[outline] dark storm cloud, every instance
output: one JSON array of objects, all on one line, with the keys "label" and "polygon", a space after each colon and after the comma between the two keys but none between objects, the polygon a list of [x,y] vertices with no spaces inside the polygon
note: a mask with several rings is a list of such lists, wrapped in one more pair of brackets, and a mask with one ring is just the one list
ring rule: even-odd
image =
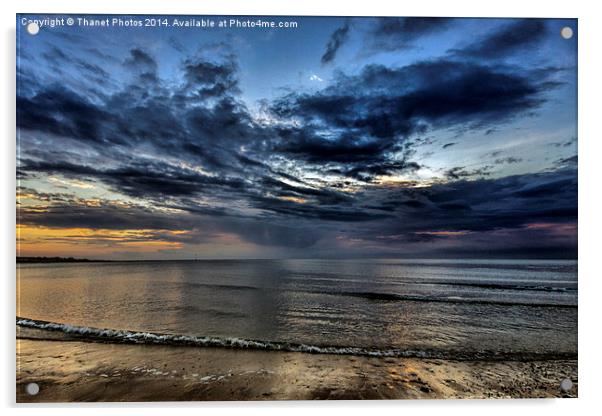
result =
[{"label": "dark storm cloud", "polygon": [[129,55],[123,62],[123,66],[129,69],[133,73],[134,77],[132,84],[137,88],[142,89],[147,92],[149,89],[154,87],[159,84],[159,80],[157,72],[158,65],[154,57],[147,51],[141,48],[132,48]]},{"label": "dark storm cloud", "polygon": [[344,43],[348,39],[350,27],[349,22],[346,22],[343,26],[335,30],[332,34],[326,46],[326,50],[321,58],[321,63],[326,64],[332,62],[335,58],[336,54],[339,49]]},{"label": "dark storm cloud", "polygon": [[[480,233],[508,229],[521,229],[533,224],[550,224],[575,223],[577,219],[577,177],[575,169],[565,169],[559,171],[520,175],[496,179],[463,180],[416,189],[405,189],[394,192],[381,193],[376,190],[367,195],[375,204],[379,200],[383,206],[394,208],[388,211],[399,221],[384,221],[379,224],[379,230],[369,229],[358,231],[355,236],[363,238],[372,238],[380,232],[384,236],[405,236],[415,233],[438,231],[449,232],[473,232]],[[438,238],[450,238],[442,234],[432,234]]]},{"label": "dark storm cloud", "polygon": [[[575,168],[543,173],[519,175],[496,179],[485,178],[465,180],[460,175],[455,182],[436,184],[428,187],[395,189],[378,187],[369,188],[345,202],[330,207],[307,204],[298,204],[273,198],[265,198],[260,202],[268,212],[276,212],[283,216],[299,217],[301,221],[314,220],[319,221],[308,229],[319,227],[324,230],[329,230],[329,223],[344,222],[354,222],[356,226],[344,229],[347,237],[375,243],[398,244],[411,242],[443,241],[456,238],[453,233],[467,233],[467,240],[474,233],[485,239],[484,234],[504,230],[520,231],[537,224],[552,225],[538,232],[543,239],[546,232],[556,233],[555,225],[576,224],[577,216],[577,177]],[[563,241],[567,247],[574,243],[568,237]],[[558,237],[559,245],[563,239]]]},{"label": "dark storm cloud", "polygon": [[422,167],[416,162],[405,160],[399,161],[384,161],[377,163],[372,162],[371,164],[359,164],[343,166],[338,168],[329,169],[328,173],[334,173],[355,179],[369,182],[373,177],[377,176],[415,172]]},{"label": "dark storm cloud", "polygon": [[212,108],[200,107],[191,109],[185,113],[187,125],[191,130],[193,134],[203,142],[215,144],[222,144],[227,146],[232,144],[237,145],[243,144],[253,138],[258,133],[248,112],[245,106],[232,99],[226,98],[221,98]]},{"label": "dark storm cloud", "polygon": [[63,203],[55,203],[47,207],[41,216],[38,209],[21,208],[19,212],[19,219],[22,224],[55,228],[82,228],[116,230],[135,229],[152,229],[175,230],[190,228],[195,224],[190,217],[156,212],[137,206],[127,206],[112,204],[105,201],[101,206],[91,206],[71,200]]},{"label": "dark storm cloud", "polygon": [[156,72],[157,68],[157,63],[153,57],[147,52],[140,48],[135,48],[130,50],[130,54],[124,62],[125,65],[133,68],[137,70],[141,70],[145,72]]},{"label": "dark storm cloud", "polygon": [[184,64],[184,73],[188,84],[188,88],[192,89],[201,99],[216,97],[220,97],[226,94],[235,94],[239,92],[238,85],[238,80],[236,76],[237,66],[232,56],[228,58],[225,62],[217,63],[200,60],[187,60]]},{"label": "dark storm cloud", "polygon": [[512,23],[508,24],[473,43],[463,48],[451,50],[451,52],[457,55],[467,57],[481,59],[488,59],[504,57],[513,53],[527,50],[529,48],[534,46],[544,38],[547,30],[545,21],[542,19],[520,19]]},{"label": "dark storm cloud", "polygon": [[72,164],[68,162],[57,161],[49,162],[23,159],[21,163],[21,169],[40,173],[55,174],[60,174],[68,177],[77,178],[82,176],[99,180],[112,187],[117,191],[133,197],[168,197],[173,196],[177,197],[192,196],[207,193],[213,193],[220,189],[227,188],[238,191],[244,187],[244,181],[238,178],[216,177],[203,174],[189,169],[183,168],[152,160],[138,160],[126,166],[110,169],[99,169],[95,167]]},{"label": "dark storm cloud", "polygon": [[481,129],[502,124],[519,115],[529,113],[546,101],[545,93],[557,86],[546,79],[533,78],[529,72],[441,58],[440,60],[420,62],[400,68],[389,68],[379,65],[368,65],[356,76],[340,75],[329,87],[314,93],[292,93],[272,103],[271,110],[276,117],[297,121],[298,127],[281,127],[278,132],[279,141],[274,143],[274,151],[287,153],[311,163],[337,163],[346,165],[346,170],[371,164],[384,164],[392,153],[400,151],[403,142],[411,136],[435,129]]},{"label": "dark storm cloud", "polygon": [[366,210],[359,210],[351,206],[345,208],[344,206],[330,207],[325,207],[308,204],[300,204],[275,198],[264,197],[256,199],[256,207],[290,217],[299,217],[309,221],[314,220],[338,222],[361,222],[379,220],[391,217],[390,215]]},{"label": "dark storm cloud", "polygon": [[49,133],[60,136],[71,137],[83,141],[101,143],[110,140],[103,128],[103,124],[111,121],[114,116],[109,112],[59,85],[50,85],[46,89],[38,91],[32,97],[17,96],[17,127],[35,131]]},{"label": "dark storm cloud", "polygon": [[282,128],[278,131],[281,142],[275,144],[275,150],[293,155],[312,163],[323,163],[334,162],[344,164],[348,167],[350,163],[360,163],[372,161],[379,161],[384,153],[397,148],[394,140],[389,141],[374,139],[365,139],[349,134],[342,134],[331,140],[323,138],[313,126],[297,128]]},{"label": "dark storm cloud", "polygon": [[[131,84],[111,95],[95,101],[74,92],[62,85],[44,85],[40,83],[35,90],[17,98],[17,126],[27,130],[47,133],[84,142],[103,153],[110,152],[111,147],[120,146],[125,149],[134,147],[143,143],[159,149],[162,154],[202,163],[208,167],[229,168],[242,165],[241,160],[236,160],[239,146],[255,139],[263,139],[266,133],[253,122],[246,107],[237,99],[238,89],[235,73],[237,69],[231,57],[218,61],[206,61],[199,59],[187,59],[183,64],[185,83],[177,88],[166,88],[156,74],[157,63],[149,53],[139,48],[133,48],[123,63],[134,76]],[[119,153],[117,161],[123,157]]]},{"label": "dark storm cloud", "polygon": [[314,198],[321,204],[329,205],[330,204],[339,204],[351,201],[351,198],[345,194],[331,189],[318,189],[306,187],[295,186],[274,178],[265,176],[262,180],[262,185],[269,189],[274,193],[279,196],[289,197]]}]

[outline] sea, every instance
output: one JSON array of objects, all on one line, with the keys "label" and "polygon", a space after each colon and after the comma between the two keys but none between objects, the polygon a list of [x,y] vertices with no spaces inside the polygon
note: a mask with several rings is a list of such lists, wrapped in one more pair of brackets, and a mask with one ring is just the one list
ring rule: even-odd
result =
[{"label": "sea", "polygon": [[348,354],[378,357],[415,357],[466,360],[509,360],[572,359],[577,357],[577,328],[578,296],[577,261],[555,260],[320,259],[289,259],[285,260],[204,260],[18,264],[17,269],[17,317],[18,337],[54,340],[174,345],[185,345],[194,348],[242,348],[291,351],[326,354]]}]

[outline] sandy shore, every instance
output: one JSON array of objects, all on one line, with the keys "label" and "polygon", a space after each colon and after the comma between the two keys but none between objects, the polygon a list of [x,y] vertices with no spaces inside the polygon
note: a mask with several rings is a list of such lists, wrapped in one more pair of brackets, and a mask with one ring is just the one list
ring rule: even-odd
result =
[{"label": "sandy shore", "polygon": [[[265,351],[91,343],[17,339],[17,402],[124,401],[278,400],[335,399],[410,399],[544,397],[577,397],[577,360],[525,362],[469,362],[398,358],[376,358]],[[569,377],[575,385],[569,393],[559,391],[559,381]],[[31,382],[39,383],[40,393],[30,397],[24,387]]]}]

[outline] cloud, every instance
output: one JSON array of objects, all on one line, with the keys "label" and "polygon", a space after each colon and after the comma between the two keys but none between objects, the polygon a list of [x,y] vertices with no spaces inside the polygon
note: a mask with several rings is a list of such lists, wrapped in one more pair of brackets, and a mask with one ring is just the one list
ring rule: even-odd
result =
[{"label": "cloud", "polygon": [[[363,33],[364,44],[362,48],[362,54],[371,54],[386,51],[386,52],[404,49],[412,47],[414,42],[421,37],[430,35],[448,29],[455,18],[431,17],[380,17],[373,20],[371,26]],[[349,39],[349,32],[351,25],[347,21],[344,25],[334,31],[331,35],[327,43],[325,51],[321,58],[321,63],[324,65],[333,62],[338,51]]]},{"label": "cloud", "polygon": [[157,63],[153,57],[147,52],[140,48],[134,48],[130,50],[130,55],[126,59],[124,63],[125,65],[135,69],[150,73],[155,73],[158,67]]},{"label": "cloud", "polygon": [[578,164],[578,157],[577,155],[573,155],[573,156],[565,158],[561,158],[555,161],[555,164],[557,168],[563,168],[572,167],[576,168]]},{"label": "cloud", "polygon": [[541,19],[517,19],[517,20],[494,31],[487,36],[459,49],[454,49],[449,52],[460,56],[481,59],[487,59],[502,58],[517,52],[522,52],[535,45],[543,39],[547,31],[545,20]]},{"label": "cloud", "polygon": [[[573,168],[558,171],[535,174],[519,175],[496,179],[463,180],[416,189],[407,188],[395,191],[374,189],[365,195],[375,205],[381,204],[383,209],[392,217],[379,222],[377,227],[358,228],[348,234],[345,238],[359,239],[366,245],[376,244],[383,251],[384,242],[393,253],[397,250],[436,251],[440,254],[480,256],[488,249],[490,254],[509,250],[506,254],[528,259],[529,255],[542,255],[546,248],[550,250],[549,254],[564,257],[576,255],[577,189],[577,174]],[[546,228],[535,229],[531,224],[549,224]],[[532,240],[536,236],[541,239],[537,242]],[[521,255],[518,246],[524,250]],[[503,236],[505,241],[498,241]]]},{"label": "cloud", "polygon": [[[207,235],[230,233],[255,244],[313,250],[338,236],[344,239],[363,241],[369,248],[369,253],[380,254],[400,249],[407,250],[443,250],[448,253],[474,248],[473,256],[485,247],[507,250],[514,244],[525,245],[535,234],[543,241],[538,247],[530,242],[532,251],[522,252],[543,255],[542,246],[549,244],[557,255],[562,247],[572,254],[573,237],[555,237],[555,227],[577,222],[577,177],[574,168],[545,173],[521,175],[497,179],[463,180],[420,188],[390,188],[376,186],[354,195],[339,194],[329,189],[309,189],[266,178],[260,188],[272,190],[272,197],[241,191],[236,193],[237,199],[246,199],[252,206],[266,214],[242,213],[209,205],[204,207],[175,191],[170,193],[172,198],[151,208],[128,203],[74,199],[70,194],[43,194],[27,189],[20,191],[25,195],[34,193],[34,199],[45,202],[36,208],[21,207],[19,214],[21,224],[49,227],[107,229],[187,230],[185,235],[160,235],[164,241],[184,241],[194,244],[211,240]],[[283,196],[303,197],[312,203],[300,203],[279,198]],[[546,229],[518,232],[538,223],[551,225]],[[444,249],[447,245],[462,238],[463,246]],[[506,244],[499,246],[496,237],[505,232]],[[353,227],[336,227],[337,223],[354,223]]]},{"label": "cloud", "polygon": [[[214,171],[214,175],[241,179],[273,173],[271,163],[261,165],[252,161],[263,159],[267,151],[274,159],[292,156],[300,164],[324,165],[329,172],[367,181],[375,176],[416,170],[421,167],[412,161],[408,139],[438,129],[461,128],[488,128],[501,125],[517,116],[532,112],[546,100],[545,93],[556,86],[545,78],[535,78],[527,71],[506,67],[492,67],[477,63],[446,59],[423,61],[397,68],[369,64],[357,75],[338,74],[325,88],[314,92],[294,92],[268,103],[267,110],[277,123],[265,124],[257,121],[239,97],[238,66],[232,54],[223,54],[213,59],[185,58],[181,66],[183,82],[178,86],[168,85],[158,78],[156,60],[143,49],[133,48],[123,63],[134,76],[130,84],[99,101],[93,101],[59,85],[39,86],[33,93],[17,98],[17,122],[19,128],[51,134],[85,143],[99,154],[116,153],[107,146],[121,148],[113,157],[116,166],[122,161],[138,172],[147,161],[136,162],[128,150],[143,146],[165,157],[184,160]],[[179,182],[172,184],[168,180],[173,172],[165,164],[152,167],[169,173],[165,183],[177,191]],[[125,191],[124,184],[113,182],[113,186]],[[132,193],[140,184],[134,183],[128,192]],[[426,30],[431,23],[419,26]],[[22,166],[19,171],[28,174]]]},{"label": "cloud", "polygon": [[497,165],[506,164],[514,164],[519,163],[523,161],[523,160],[524,159],[516,157],[510,156],[508,157],[495,159],[493,163]]},{"label": "cloud", "polygon": [[74,93],[63,88],[59,85],[50,85],[46,89],[39,91],[30,97],[17,96],[17,127],[42,132],[50,133],[59,136],[71,137],[86,142],[104,143],[112,141],[111,137],[104,134],[103,124],[110,123],[114,119],[112,114]]},{"label": "cloud", "polygon": [[374,27],[370,30],[367,42],[370,48],[374,51],[390,51],[408,48],[412,46],[414,41],[421,37],[430,35],[445,30],[450,26],[454,19],[441,17],[383,17],[377,19]]},{"label": "cloud", "polygon": [[201,99],[220,97],[226,94],[234,94],[239,92],[238,85],[238,81],[236,77],[237,65],[232,56],[228,56],[224,62],[215,62],[199,59],[187,59],[184,63],[184,75],[187,82],[187,88],[194,93],[195,96]]},{"label": "cloud", "polygon": [[[500,128],[518,117],[529,117],[547,101],[547,94],[559,85],[550,81],[555,69],[537,71],[489,64],[455,55],[400,66],[368,65],[353,73],[339,73],[313,91],[295,91],[263,103],[268,122],[258,118],[241,97],[240,69],[236,58],[228,53],[210,57],[184,56],[173,79],[160,79],[156,58],[146,49],[134,48],[118,61],[123,84],[93,97],[68,85],[33,79],[17,96],[17,122],[20,140],[18,176],[30,186],[94,183],[94,192],[108,192],[114,200],[77,198],[73,194],[29,191],[30,197],[20,199],[19,221],[28,226],[106,230],[152,230],[141,238],[198,245],[225,234],[251,244],[281,248],[306,255],[339,254],[384,255],[397,251],[458,252],[490,246],[499,251],[536,253],[544,247],[555,253],[571,246],[571,224],[576,224],[576,157],[559,159],[553,171],[495,179],[491,173],[493,165],[447,166],[441,178],[424,184],[399,178],[412,177],[428,167],[414,160],[417,143],[437,143],[430,135],[439,131]],[[408,40],[445,28],[449,21],[399,22],[380,31],[398,29]],[[517,163],[521,159],[490,154],[494,165]],[[345,31],[338,45],[332,44],[333,58],[347,35]],[[77,71],[91,74],[94,70],[76,65]],[[383,179],[395,175],[399,180],[392,184]],[[538,248],[534,246],[534,236],[541,240]],[[444,149],[459,142],[443,143]]]},{"label": "cloud", "polygon": [[146,197],[193,196],[204,192],[207,186],[213,192],[221,188],[242,189],[245,183],[240,179],[206,175],[190,169],[178,167],[153,160],[137,160],[132,162],[127,166],[109,169],[101,169],[91,166],[73,164],[65,161],[38,161],[23,159],[20,165],[21,169],[41,173],[59,174],[74,178],[83,177],[93,178],[113,187],[116,192],[135,197]]},{"label": "cloud", "polygon": [[193,227],[194,223],[189,216],[155,212],[148,208],[132,204],[117,203],[109,201],[97,201],[93,204],[89,204],[84,200],[66,196],[58,197],[45,193],[36,194],[36,199],[49,202],[41,214],[39,208],[30,208],[24,207],[19,210],[19,219],[21,224],[28,225],[61,228],[80,228],[116,230],[139,229],[177,230]]},{"label": "cloud", "polygon": [[340,48],[347,40],[349,35],[350,25],[347,21],[343,26],[337,29],[332,33],[326,46],[326,50],[321,58],[321,62],[323,65],[332,62],[335,58],[337,53]]},{"label": "cloud", "polygon": [[71,65],[82,71],[88,75],[91,75],[93,80],[97,82],[102,81],[110,77],[109,73],[99,66],[86,60],[74,57],[69,54],[69,55],[54,45],[50,45],[49,49],[41,54],[47,62],[49,64],[54,68],[59,71],[66,66]]},{"label": "cloud", "polygon": [[[379,65],[368,65],[357,75],[348,76],[340,73],[330,85],[316,92],[292,93],[272,102],[270,110],[277,119],[289,121],[277,127],[277,139],[272,141],[272,151],[288,154],[313,164],[345,164],[341,171],[350,171],[366,166],[379,164],[385,166],[393,156],[403,150],[403,144],[410,138],[438,129],[484,129],[502,125],[517,116],[531,113],[546,101],[546,93],[557,85],[515,68],[488,66],[483,64],[444,59],[419,62],[399,68],[392,68]],[[401,168],[407,164],[402,159]]]},{"label": "cloud", "polygon": [[470,178],[487,176],[491,175],[491,172],[492,166],[487,165],[485,166],[471,170],[466,170],[464,166],[454,167],[446,170],[444,174],[446,178],[456,180],[464,178]]},{"label": "cloud", "polygon": [[99,153],[116,153],[114,162],[133,157],[123,154],[129,149],[142,145],[152,148],[160,154],[185,159],[211,167],[235,166],[242,164],[237,157],[239,147],[255,139],[261,139],[266,132],[253,121],[246,107],[238,99],[237,67],[230,56],[220,61],[209,61],[198,58],[185,60],[182,66],[183,84],[168,88],[156,75],[157,65],[155,59],[142,49],[133,48],[123,63],[132,76],[131,83],[99,100],[93,100],[61,85],[55,84],[45,85],[39,84],[25,95],[19,95],[17,99],[17,126],[28,131],[42,132],[66,139],[72,139],[90,146],[90,150]]}]

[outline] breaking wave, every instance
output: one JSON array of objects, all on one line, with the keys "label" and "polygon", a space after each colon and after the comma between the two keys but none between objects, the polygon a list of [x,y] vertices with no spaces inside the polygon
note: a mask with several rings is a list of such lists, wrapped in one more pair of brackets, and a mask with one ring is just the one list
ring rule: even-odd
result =
[{"label": "breaking wave", "polygon": [[184,335],[97,328],[16,317],[16,324],[19,328],[35,330],[35,333],[18,332],[18,338],[24,339],[71,341],[157,345],[223,348],[294,352],[318,354],[349,355],[376,357],[424,358],[437,359],[500,361],[505,360],[522,361],[576,359],[578,354],[571,352],[544,352],[492,351],[487,350],[466,352],[449,350],[384,348],[368,348],[352,346],[336,346],[310,345],[301,343],[254,340],[231,337],[217,337]]}]

